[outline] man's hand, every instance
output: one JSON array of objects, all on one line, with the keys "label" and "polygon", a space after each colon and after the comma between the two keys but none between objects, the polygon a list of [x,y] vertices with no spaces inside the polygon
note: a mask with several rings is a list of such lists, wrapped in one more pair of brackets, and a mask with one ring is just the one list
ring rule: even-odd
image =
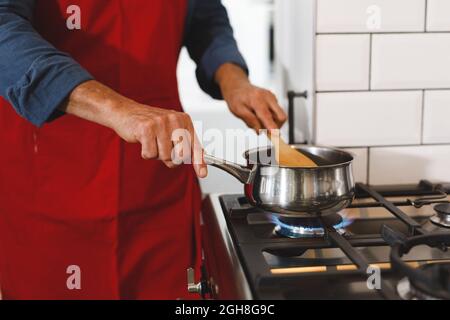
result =
[{"label": "man's hand", "polygon": [[276,97],[269,91],[252,85],[249,81],[247,76],[241,68],[232,64],[223,64],[216,73],[216,80],[220,87],[224,98],[228,105],[231,112],[235,115],[240,118],[251,128],[257,131],[264,129],[271,130],[278,129],[286,122],[287,118],[286,114],[282,108],[278,103]]},{"label": "man's hand", "polygon": [[[203,178],[207,176],[206,166],[203,163],[203,150],[196,136],[194,128],[190,116],[185,113],[151,107],[135,103],[129,103],[123,108],[121,108],[117,115],[117,120],[113,122],[111,126],[119,136],[129,143],[140,143],[142,147],[142,157],[147,160],[158,159],[162,161],[170,168],[174,168],[183,161],[186,163],[192,163],[199,177]],[[175,154],[176,150],[175,145],[181,142],[179,153]],[[175,136],[184,138],[182,142],[175,138]]]},{"label": "man's hand", "polygon": [[[72,93],[63,109],[68,113],[113,129],[121,138],[130,143],[140,143],[142,147],[142,157],[147,160],[152,159],[159,159],[171,168],[175,167],[180,158],[193,164],[197,175],[202,178],[207,177],[207,168],[203,158],[203,150],[196,136],[192,121],[187,114],[171,110],[161,109],[140,104],[124,97],[105,86],[95,81],[89,81],[77,87]],[[182,148],[174,149],[175,145]],[[175,155],[173,150],[178,150]],[[184,138],[180,142],[179,137]]]}]

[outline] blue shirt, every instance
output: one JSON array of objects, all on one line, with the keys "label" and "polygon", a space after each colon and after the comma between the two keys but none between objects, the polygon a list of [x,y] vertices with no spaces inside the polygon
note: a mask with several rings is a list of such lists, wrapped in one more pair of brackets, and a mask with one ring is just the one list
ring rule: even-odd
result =
[{"label": "blue shirt", "polygon": [[[17,113],[37,126],[41,126],[55,116],[58,107],[67,97],[75,87],[93,77],[67,54],[62,52],[55,48],[42,38],[34,29],[31,23],[35,4],[37,0],[0,0],[0,96],[9,101]],[[238,49],[228,17],[227,13],[220,0],[189,0],[184,40],[184,44],[187,48],[191,57],[197,64],[196,75],[201,88],[213,97],[220,99],[221,95],[220,90],[214,80],[214,74],[221,65],[228,62],[235,63],[247,71],[247,66]]]}]

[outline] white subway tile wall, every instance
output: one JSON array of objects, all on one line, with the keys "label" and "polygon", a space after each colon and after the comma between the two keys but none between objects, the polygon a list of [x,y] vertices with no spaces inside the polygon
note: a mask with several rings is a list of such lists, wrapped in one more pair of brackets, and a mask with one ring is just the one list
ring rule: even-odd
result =
[{"label": "white subway tile wall", "polygon": [[424,33],[420,34],[392,34],[374,35],[372,49],[372,89],[433,89],[450,88],[450,34],[440,33]]},{"label": "white subway tile wall", "polygon": [[450,175],[450,145],[437,145],[435,146],[394,147],[380,148],[372,148],[370,151],[370,183],[377,185],[392,184],[396,183],[401,184],[417,183],[420,179],[426,178],[438,182],[448,182]]},{"label": "white subway tile wall", "polygon": [[385,32],[424,31],[425,23],[425,0],[317,0],[317,33],[324,33],[359,32],[365,33],[370,32]]},{"label": "white subway tile wall", "polygon": [[319,35],[317,38],[317,63],[316,76],[317,82],[316,86],[318,91],[362,90],[369,90],[370,35]]},{"label": "white subway tile wall", "polygon": [[[424,123],[424,128],[423,141],[425,144],[429,144],[450,143],[450,90],[446,90],[442,91],[439,90],[435,91],[426,91],[425,96]],[[450,158],[449,163],[450,165]]]},{"label": "white subway tile wall", "polygon": [[355,181],[361,183],[367,183],[368,181],[368,148],[349,148],[345,149],[342,149],[352,154],[354,157],[353,170]]},{"label": "white subway tile wall", "polygon": [[[316,48],[315,111],[314,123],[315,143],[353,149],[356,154],[355,174],[358,181],[379,184],[417,183],[421,179],[450,182],[450,0],[315,0],[317,4]],[[369,51],[369,59],[364,58]]]},{"label": "white subway tile wall", "polygon": [[427,13],[427,31],[450,31],[450,0],[428,0]]},{"label": "white subway tile wall", "polygon": [[316,139],[318,144],[350,147],[355,146],[373,146],[417,144],[421,143],[422,111],[422,91],[397,92],[357,92],[317,93]]}]

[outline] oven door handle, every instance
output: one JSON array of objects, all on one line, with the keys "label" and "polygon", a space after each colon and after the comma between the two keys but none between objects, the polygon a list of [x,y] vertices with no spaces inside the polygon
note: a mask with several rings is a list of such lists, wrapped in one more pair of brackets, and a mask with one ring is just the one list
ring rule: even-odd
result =
[{"label": "oven door handle", "polygon": [[297,98],[301,98],[308,99],[308,91],[299,92],[293,91],[288,91],[287,98],[288,96],[288,109],[289,117],[288,115],[289,127],[289,144],[292,145],[296,144],[295,137],[295,99]]}]

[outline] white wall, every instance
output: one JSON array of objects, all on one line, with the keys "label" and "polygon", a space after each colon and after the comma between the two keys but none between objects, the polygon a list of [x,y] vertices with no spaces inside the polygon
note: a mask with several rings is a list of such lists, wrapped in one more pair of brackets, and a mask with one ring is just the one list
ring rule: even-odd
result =
[{"label": "white wall", "polygon": [[[315,7],[313,23],[305,20],[300,28],[307,29],[314,28],[314,36],[310,44],[315,50],[314,65],[315,73],[309,79],[312,84],[315,99],[310,110],[314,115],[312,122],[314,143],[349,148],[357,154],[357,180],[374,184],[418,183],[419,179],[429,179],[435,181],[450,181],[450,0],[288,0]],[[298,50],[297,54],[300,61],[311,61]],[[294,37],[291,41],[305,41]],[[278,0],[280,4],[286,0]]]},{"label": "white wall", "polygon": [[[228,11],[238,44],[249,66],[251,79],[254,84],[265,87],[270,87],[273,82],[269,57],[269,26],[271,21],[272,9],[271,0],[222,0]],[[209,129],[216,129],[223,133],[227,130],[238,129],[247,129],[244,123],[232,115],[223,101],[215,101],[200,90],[195,77],[195,65],[190,59],[186,51],[183,50],[179,63],[178,74],[181,98],[184,108],[199,125],[197,129],[199,135],[202,136],[202,132]],[[242,192],[242,185],[229,175],[211,167],[209,178],[201,181],[203,193],[226,192],[238,193]],[[246,151],[244,146],[237,146],[237,148],[227,148],[224,157],[228,160],[233,161],[238,160],[243,161],[242,154]],[[256,147],[255,143],[249,147]]]},{"label": "white wall", "polygon": [[[276,72],[277,88],[282,95],[285,95],[288,90],[293,90],[299,92],[307,91],[310,93],[314,91],[314,71],[315,49],[313,45],[315,38],[315,3],[311,1],[287,0],[275,0],[275,14]],[[311,141],[313,137],[313,132],[312,123],[314,119],[313,107],[315,100],[315,95],[310,95],[309,99],[295,99],[295,142]]]}]

